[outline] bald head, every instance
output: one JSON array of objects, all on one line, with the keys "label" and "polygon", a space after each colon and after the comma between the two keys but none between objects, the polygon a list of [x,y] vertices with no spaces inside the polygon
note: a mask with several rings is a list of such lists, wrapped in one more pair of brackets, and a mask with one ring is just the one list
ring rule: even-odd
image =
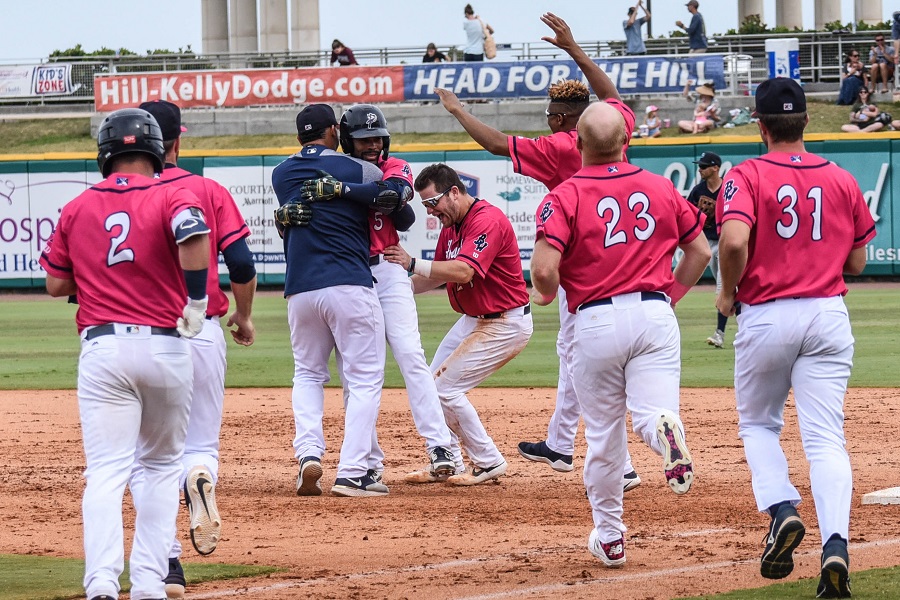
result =
[{"label": "bald head", "polygon": [[627,138],[624,118],[618,110],[606,102],[594,102],[582,114],[577,124],[578,136],[578,147],[582,154],[584,165],[602,164],[612,162],[618,162],[622,160],[623,148]]}]

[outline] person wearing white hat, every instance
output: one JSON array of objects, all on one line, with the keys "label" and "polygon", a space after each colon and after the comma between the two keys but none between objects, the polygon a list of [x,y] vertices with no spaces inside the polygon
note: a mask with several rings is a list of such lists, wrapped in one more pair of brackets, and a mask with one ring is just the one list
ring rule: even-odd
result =
[{"label": "person wearing white hat", "polygon": [[715,91],[710,81],[698,86],[691,93],[690,88],[696,81],[688,79],[686,83],[683,94],[688,100],[695,103],[693,119],[689,120],[679,120],[678,125],[682,133],[704,133],[716,127],[716,123],[720,120],[719,114],[720,108],[715,96]]},{"label": "person wearing white hat", "polygon": [[641,129],[641,137],[648,138],[653,138],[661,136],[661,120],[657,113],[658,107],[654,105],[648,105],[645,110],[645,117],[643,126]]}]

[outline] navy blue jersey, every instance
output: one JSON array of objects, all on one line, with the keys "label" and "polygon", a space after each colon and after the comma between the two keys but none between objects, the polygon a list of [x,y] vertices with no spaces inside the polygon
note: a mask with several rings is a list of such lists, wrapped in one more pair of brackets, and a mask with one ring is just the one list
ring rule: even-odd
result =
[{"label": "navy blue jersey", "polygon": [[[284,250],[286,259],[285,296],[340,285],[358,285],[373,288],[372,274],[369,265],[368,207],[358,202],[337,198],[332,200],[310,203],[314,214],[308,227],[287,227],[284,233]],[[272,184],[280,206],[299,198],[301,182],[319,177],[316,170],[323,170],[344,183],[368,183],[382,179],[382,172],[375,165],[341,154],[322,145],[308,145],[276,167],[272,176]]]}]

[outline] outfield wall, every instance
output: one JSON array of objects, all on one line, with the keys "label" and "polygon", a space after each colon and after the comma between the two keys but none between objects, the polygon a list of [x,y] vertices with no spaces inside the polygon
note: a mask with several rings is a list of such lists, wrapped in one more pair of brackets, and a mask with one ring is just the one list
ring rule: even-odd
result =
[{"label": "outfield wall", "polygon": [[[0,157],[0,288],[42,287],[45,275],[37,260],[52,231],[64,204],[101,179],[92,155],[76,154],[38,157]],[[178,161],[181,167],[217,180],[233,194],[252,232],[248,243],[256,259],[260,285],[283,284],[285,265],[281,242],[274,228],[273,211],[277,204],[271,185],[271,172],[292,150],[277,149],[253,154],[237,151],[188,153]],[[900,203],[900,180],[892,177],[893,154],[900,153],[900,140],[871,137],[865,139],[808,141],[806,149],[829,158],[852,173],[859,182],[876,223],[877,236],[868,246],[868,261],[864,276],[900,276],[900,211],[893,211],[894,195]],[[435,162],[446,162],[458,171],[471,194],[486,199],[505,210],[516,232],[525,270],[529,268],[534,238],[534,215],[547,190],[542,184],[513,172],[511,160],[494,156],[482,150],[465,150],[456,145],[451,149],[420,151],[414,146],[400,147],[394,154],[409,161],[414,173]],[[766,150],[757,140],[736,143],[658,144],[636,144],[628,151],[631,162],[669,178],[685,196],[699,179],[693,160],[704,151],[714,151],[723,158],[723,173],[746,158],[757,156]],[[427,215],[420,202],[413,202],[418,219],[409,232],[401,234],[401,244],[414,256],[432,258],[440,227],[438,220]],[[222,263],[220,273],[227,273]]]}]

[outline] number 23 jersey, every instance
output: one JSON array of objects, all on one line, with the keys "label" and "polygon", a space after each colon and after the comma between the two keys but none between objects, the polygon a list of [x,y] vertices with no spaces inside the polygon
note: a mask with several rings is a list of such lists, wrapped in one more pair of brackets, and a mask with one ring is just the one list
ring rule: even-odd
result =
[{"label": "number 23 jersey", "polygon": [[668,290],[673,282],[672,259],[677,246],[691,241],[701,234],[705,216],[680,195],[668,179],[623,162],[585,167],[546,196],[536,213],[537,239],[543,238],[562,253],[560,279],[572,314],[583,303],[631,292]]},{"label": "number 23 jersey", "polygon": [[810,297],[828,297],[845,294],[847,289],[843,279],[843,266],[852,249],[862,247],[875,236],[875,225],[857,182],[847,171],[815,154],[773,152],[756,159],[750,159],[729,171],[719,191],[716,223],[737,219],[751,227],[748,261],[738,285],[737,301],[756,304],[779,298]]}]

